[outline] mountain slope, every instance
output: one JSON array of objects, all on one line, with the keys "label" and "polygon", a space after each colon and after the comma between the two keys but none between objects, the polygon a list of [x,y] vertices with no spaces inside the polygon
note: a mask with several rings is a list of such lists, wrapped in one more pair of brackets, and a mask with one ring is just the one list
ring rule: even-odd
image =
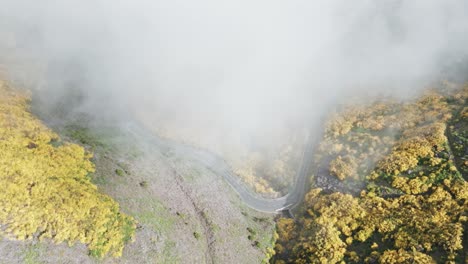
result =
[{"label": "mountain slope", "polygon": [[460,86],[447,84],[438,89],[431,90],[416,100],[403,103],[388,100],[348,107],[330,119],[317,156],[317,173],[313,177],[312,190],[306,195],[304,205],[296,215],[298,219],[281,219],[278,224],[279,236],[274,263],[294,262],[299,263],[373,263],[460,263],[467,260],[465,255],[467,244],[466,234],[468,215],[468,187],[466,169],[468,158],[468,143],[466,139],[468,86]]}]

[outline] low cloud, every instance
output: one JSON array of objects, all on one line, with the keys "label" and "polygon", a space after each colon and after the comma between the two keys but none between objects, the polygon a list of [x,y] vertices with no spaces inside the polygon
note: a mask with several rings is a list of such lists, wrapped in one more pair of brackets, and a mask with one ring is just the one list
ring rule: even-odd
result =
[{"label": "low cloud", "polygon": [[300,1],[217,1],[211,0],[189,1],[122,1],[54,1],[0,0],[0,50],[1,64],[10,69],[11,78],[22,80],[32,89],[38,90],[48,105],[66,101],[65,96],[80,94],[81,98],[78,103],[65,105],[97,115],[116,116],[138,116],[154,126],[163,126],[168,123],[185,131],[196,130],[210,140],[225,140],[222,135],[232,134],[253,135],[264,137],[279,128],[300,124],[319,119],[332,103],[352,95],[382,93],[405,97],[440,77],[443,70],[452,65],[463,63],[468,54],[468,3],[463,1],[412,0],[378,1],[365,0],[353,1],[336,0]]}]

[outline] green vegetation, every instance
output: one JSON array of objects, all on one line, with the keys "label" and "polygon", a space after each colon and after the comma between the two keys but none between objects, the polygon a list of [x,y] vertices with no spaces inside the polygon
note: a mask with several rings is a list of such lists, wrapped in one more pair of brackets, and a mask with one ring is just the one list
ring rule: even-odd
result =
[{"label": "green vegetation", "polygon": [[118,176],[122,176],[121,177],[125,175],[125,172],[121,169],[119,168],[115,170],[115,172]]},{"label": "green vegetation", "polygon": [[252,228],[248,227],[247,226],[247,230],[251,235],[255,236],[256,234],[256,230],[255,232]]},{"label": "green vegetation", "polygon": [[103,142],[103,138],[101,138],[96,134],[92,133],[90,129],[86,127],[84,127],[80,125],[75,124],[73,125],[69,125],[66,127],[65,134],[66,135],[75,140],[79,143],[85,145],[90,146],[94,148],[99,147],[107,148],[109,146],[104,143]]},{"label": "green vegetation", "polygon": [[23,260],[24,264],[38,264],[43,263],[38,260],[40,252],[41,251],[42,251],[41,245],[38,243],[37,244],[33,244],[28,246],[26,250],[24,252],[24,256]]},{"label": "green vegetation", "polygon": [[177,243],[171,240],[166,240],[163,247],[162,251],[162,255],[158,256],[158,258],[155,262],[155,263],[159,263],[176,264],[181,263],[181,260],[179,256],[175,255],[176,249],[175,251],[176,244]]},{"label": "green vegetation", "polygon": [[467,112],[468,87],[448,84],[439,89],[429,91],[418,100],[405,103],[379,102],[364,106],[350,106],[341,113],[335,114],[328,124],[324,138],[317,154],[318,167],[329,171],[332,177],[336,177],[345,183],[356,181],[364,181],[364,190],[354,190],[350,194],[313,187],[306,196],[302,207],[297,214],[298,219],[279,219],[277,226],[279,236],[275,248],[274,263],[459,263],[468,261],[464,253],[468,246],[463,237],[468,218],[468,187],[466,167],[468,145],[466,139],[468,116]]},{"label": "green vegetation", "polygon": [[[130,135],[121,133],[117,127],[112,125],[103,125],[97,126],[91,122],[92,118],[86,114],[79,114],[77,117],[73,117],[62,126],[57,127],[60,133],[72,141],[85,146],[87,149],[91,149],[93,152],[105,155],[112,153],[120,152],[124,151],[126,157],[131,160],[142,156],[142,151],[130,143],[132,140]],[[121,162],[117,162],[116,174],[120,176],[130,173],[126,163]],[[60,142],[51,142],[54,144],[60,144]]]},{"label": "green vegetation", "polygon": [[170,213],[168,209],[158,200],[155,198],[120,198],[120,200],[124,201],[133,205],[128,208],[129,213],[137,219],[139,223],[150,226],[154,231],[159,232],[165,232],[170,230],[174,225],[175,221],[177,221],[176,217]]},{"label": "green vegetation", "polygon": [[99,192],[88,176],[94,172],[94,164],[90,161],[91,155],[78,145],[59,141],[59,137],[40,122],[28,111],[28,95],[14,90],[4,83],[0,83],[0,185],[3,189],[0,193],[0,223],[3,227],[1,234],[12,239],[51,239],[57,243],[66,242],[71,245],[78,241],[87,245],[92,256],[100,257],[109,254],[117,257],[121,255],[124,245],[132,239],[135,228],[135,222],[131,217],[121,213],[118,205],[112,198]]},{"label": "green vegetation", "polygon": [[454,161],[458,168],[460,172],[464,175],[468,175],[468,152],[466,148],[468,144],[468,107],[464,107],[460,110],[455,112],[454,116],[450,123],[447,131],[447,135],[449,139],[451,149],[454,154]]}]

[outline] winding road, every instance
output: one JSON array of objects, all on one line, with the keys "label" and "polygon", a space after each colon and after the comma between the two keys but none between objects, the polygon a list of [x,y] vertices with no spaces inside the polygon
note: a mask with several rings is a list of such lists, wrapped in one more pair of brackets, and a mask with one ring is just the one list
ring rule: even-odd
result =
[{"label": "winding road", "polygon": [[297,171],[294,184],[291,187],[289,193],[282,197],[270,199],[262,197],[248,189],[241,179],[233,173],[226,161],[217,155],[205,150],[200,149],[174,141],[161,138],[151,132],[142,125],[137,123],[128,123],[124,126],[128,133],[132,134],[137,138],[145,138],[145,144],[149,147],[156,147],[161,150],[166,151],[170,151],[177,155],[185,156],[204,165],[215,174],[223,177],[226,181],[235,191],[246,205],[258,211],[269,213],[279,213],[284,210],[288,210],[294,207],[301,202],[307,190],[309,175],[310,177],[310,168],[312,161],[314,147],[317,140],[308,137],[301,160],[299,169]]}]

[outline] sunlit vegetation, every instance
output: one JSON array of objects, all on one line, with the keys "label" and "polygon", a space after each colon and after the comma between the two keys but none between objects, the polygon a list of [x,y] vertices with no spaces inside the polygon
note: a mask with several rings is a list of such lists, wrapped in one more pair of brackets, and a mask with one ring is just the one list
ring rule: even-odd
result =
[{"label": "sunlit vegetation", "polygon": [[330,175],[344,181],[360,180],[365,182],[364,188],[351,194],[314,187],[307,193],[303,205],[294,219],[279,219],[277,226],[278,238],[272,263],[460,263],[468,261],[464,253],[468,246],[465,239],[468,217],[468,186],[466,168],[468,143],[466,139],[468,123],[467,113],[468,86],[450,87],[446,85],[437,90],[432,90],[417,100],[403,103],[389,102],[379,102],[364,106],[350,107],[336,115],[329,121],[325,135],[317,155],[320,162],[316,165],[327,169]]},{"label": "sunlit vegetation", "polygon": [[61,139],[30,113],[28,104],[29,98],[28,94],[12,89],[6,82],[0,82],[0,185],[3,189],[0,193],[0,219],[1,235],[13,239],[50,239],[57,243],[66,242],[70,245],[80,241],[88,246],[90,254],[96,257],[102,257],[109,254],[116,257],[121,255],[125,243],[132,240],[136,227],[133,218],[120,212],[119,205],[110,197],[99,192],[97,188],[91,181],[90,176],[94,171],[94,165],[90,160],[91,154],[86,152],[82,146],[61,141]]},{"label": "sunlit vegetation", "polygon": [[328,163],[328,168],[330,172],[341,180],[348,179],[357,179],[370,173],[379,160],[383,171],[396,174],[400,171],[405,171],[417,165],[419,159],[426,156],[431,156],[433,146],[442,144],[445,139],[444,134],[447,122],[452,117],[453,105],[449,105],[445,96],[432,89],[420,99],[410,103],[398,103],[389,99],[362,106],[346,106],[342,112],[332,115],[327,124],[324,138],[320,145],[317,157],[317,163],[323,166]]}]

